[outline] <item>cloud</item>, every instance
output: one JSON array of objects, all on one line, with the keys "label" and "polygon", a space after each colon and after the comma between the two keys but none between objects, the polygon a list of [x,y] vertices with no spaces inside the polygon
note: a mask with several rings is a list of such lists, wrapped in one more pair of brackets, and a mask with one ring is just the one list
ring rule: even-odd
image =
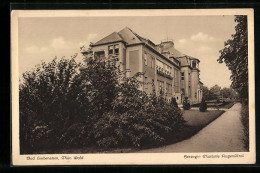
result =
[{"label": "cloud", "polygon": [[[196,34],[179,39],[175,45],[176,49],[186,54],[197,58],[200,59],[200,68],[201,72],[200,74],[201,80],[204,84],[206,86],[210,87],[216,84],[216,83],[221,86],[229,86],[231,82],[229,78],[230,74],[230,72],[226,67],[224,64],[218,64],[217,60],[219,56],[219,51],[223,46],[223,41],[219,39],[202,32],[201,32],[196,33]],[[216,79],[221,79],[220,81],[216,81]]]},{"label": "cloud", "polygon": [[193,41],[201,41],[205,42],[212,41],[216,41],[216,38],[213,37],[208,35],[209,34],[202,33],[204,32],[200,32],[196,34],[191,36],[190,39]]},{"label": "cloud", "polygon": [[55,38],[51,40],[51,42],[50,46],[56,50],[65,49],[70,48],[72,46],[72,42],[66,40],[62,37],[57,37],[59,38]]},{"label": "cloud", "polygon": [[27,52],[33,54],[38,53],[42,53],[48,50],[48,47],[44,46],[43,47],[33,46],[29,46],[31,47],[27,47],[26,50]]},{"label": "cloud", "polygon": [[205,46],[200,46],[198,49],[198,51],[207,52],[207,51],[211,51],[213,49],[211,47]]},{"label": "cloud", "polygon": [[90,43],[90,42],[94,42],[97,36],[97,34],[95,33],[90,33],[92,34],[88,34],[87,39],[83,41],[82,41],[77,45],[82,46],[88,47]]},{"label": "cloud", "polygon": [[51,40],[50,39],[50,43],[47,47],[46,45],[42,46],[35,46],[35,45],[27,47],[26,50],[28,53],[33,54],[37,54],[46,52],[51,51],[55,51],[65,49],[63,50],[73,47],[73,43],[70,41],[66,40],[62,37],[58,37],[56,38],[55,38]]},{"label": "cloud", "polygon": [[182,44],[187,42],[188,41],[184,38],[182,39],[180,39],[179,42],[180,43]]},{"label": "cloud", "polygon": [[199,32],[195,34],[185,38],[182,38],[178,40],[176,45],[174,46],[182,52],[191,56],[197,57],[199,58],[205,56],[209,56],[213,54],[215,55],[218,54],[218,50],[220,50],[220,48],[216,48],[221,44],[222,45],[223,43],[219,39],[202,32]]}]

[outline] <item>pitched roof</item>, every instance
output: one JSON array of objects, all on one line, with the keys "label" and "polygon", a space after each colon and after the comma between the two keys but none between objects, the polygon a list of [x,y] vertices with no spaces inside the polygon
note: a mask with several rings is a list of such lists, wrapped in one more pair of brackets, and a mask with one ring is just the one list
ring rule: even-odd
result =
[{"label": "pitched roof", "polygon": [[155,49],[157,49],[155,44],[151,41],[148,39],[142,37],[130,29],[131,28],[126,27],[125,28],[118,32],[114,32],[106,37],[91,45],[91,46],[95,46],[108,43],[115,42],[123,41],[128,45],[144,43],[149,45]]},{"label": "pitched roof", "polygon": [[200,62],[201,61],[197,58],[191,57],[189,56],[190,59],[197,60]]},{"label": "pitched roof", "polygon": [[125,28],[118,32],[118,33],[123,39],[126,43],[130,45],[131,44],[135,44],[142,43],[141,38],[140,36],[127,27],[125,27]]},{"label": "pitched roof", "polygon": [[123,41],[123,40],[120,35],[116,32],[114,32],[104,38],[93,44],[91,45],[98,45],[107,43],[114,42]]},{"label": "pitched roof", "polygon": [[181,57],[188,56],[184,54],[179,51],[173,47],[171,47],[167,50],[170,52],[170,56],[172,56],[176,58]]},{"label": "pitched roof", "polygon": [[[114,32],[102,39],[93,44],[89,45],[91,46],[95,46],[110,43],[117,42],[121,41],[126,43],[127,45],[138,44],[143,43],[150,46],[151,47],[156,51],[160,53],[162,52],[159,49],[158,45],[156,45],[150,40],[143,37],[142,37],[129,28],[127,27],[125,27],[125,28],[118,32]],[[183,57],[188,57],[193,58],[183,53],[182,53],[173,47],[170,47],[165,50],[170,52],[170,57],[178,58]]]},{"label": "pitched roof", "polygon": [[184,54],[173,47],[171,47],[166,50],[170,52],[170,58],[172,56],[176,58],[187,57],[191,59],[197,60],[200,61],[198,58],[195,58],[188,55]]}]

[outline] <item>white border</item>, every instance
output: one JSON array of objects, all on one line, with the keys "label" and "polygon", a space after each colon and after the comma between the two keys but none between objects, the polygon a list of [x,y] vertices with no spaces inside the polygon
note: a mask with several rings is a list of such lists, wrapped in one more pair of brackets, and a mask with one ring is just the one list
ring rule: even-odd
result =
[{"label": "white border", "polygon": [[[255,163],[255,102],[254,53],[254,13],[253,9],[176,9],[174,10],[63,10],[16,10],[11,12],[11,60],[12,98],[12,161],[13,165],[115,165],[150,165],[155,164],[159,165],[170,164],[251,164]],[[205,15],[248,15],[248,33],[249,37],[248,42],[249,50],[248,48],[249,80],[249,104],[250,112],[249,110],[250,127],[250,152],[222,153],[151,153],[135,153],[113,154],[60,154],[38,155],[29,155],[30,156],[35,156],[36,160],[31,161],[26,159],[28,155],[22,155],[18,154],[20,150],[19,145],[19,81],[18,48],[18,18],[25,17],[86,17],[117,16],[202,16]],[[244,158],[239,158],[227,159],[223,158],[213,159],[184,159],[185,154],[193,155],[214,154],[222,155],[223,154],[243,154]],[[84,160],[69,160],[65,161],[61,159],[61,156],[84,156]],[[44,156],[48,157],[51,156],[59,157],[59,160],[37,160],[37,156]]]}]

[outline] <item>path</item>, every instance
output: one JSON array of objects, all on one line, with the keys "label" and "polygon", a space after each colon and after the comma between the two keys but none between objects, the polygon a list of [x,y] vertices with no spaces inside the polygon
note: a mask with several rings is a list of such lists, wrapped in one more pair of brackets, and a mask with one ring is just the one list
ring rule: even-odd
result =
[{"label": "path", "polygon": [[195,135],[189,139],[170,145],[163,147],[151,149],[144,150],[138,151],[144,153],[158,153],[163,152],[167,153],[176,152],[239,152],[246,151],[243,146],[243,127],[240,120],[240,116],[241,104],[237,103],[229,109],[218,118],[210,124],[204,128]]}]

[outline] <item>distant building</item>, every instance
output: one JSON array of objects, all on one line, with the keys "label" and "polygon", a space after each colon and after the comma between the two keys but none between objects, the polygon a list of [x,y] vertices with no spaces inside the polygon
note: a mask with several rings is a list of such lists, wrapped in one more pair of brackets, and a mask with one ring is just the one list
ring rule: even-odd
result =
[{"label": "distant building", "polygon": [[114,32],[111,34],[93,44],[90,44],[90,49],[81,53],[87,56],[93,56],[97,58],[105,58],[113,56],[117,58],[118,62],[120,62],[122,70],[127,70],[126,76],[128,77],[132,76],[138,72],[145,72],[144,76],[140,80],[144,82],[144,84],[140,89],[148,93],[148,94],[153,92],[152,82],[153,82],[156,90],[156,94],[162,96],[168,101],[170,101],[172,97],[175,97],[178,103],[182,103],[184,97],[188,97],[192,103],[197,103],[201,101],[202,95],[202,82],[200,82],[199,73],[200,73],[199,66],[199,59],[194,58],[184,54],[175,49],[173,41],[164,41],[157,45],[148,39],[142,37],[131,30],[131,29],[127,27],[118,32]]}]

